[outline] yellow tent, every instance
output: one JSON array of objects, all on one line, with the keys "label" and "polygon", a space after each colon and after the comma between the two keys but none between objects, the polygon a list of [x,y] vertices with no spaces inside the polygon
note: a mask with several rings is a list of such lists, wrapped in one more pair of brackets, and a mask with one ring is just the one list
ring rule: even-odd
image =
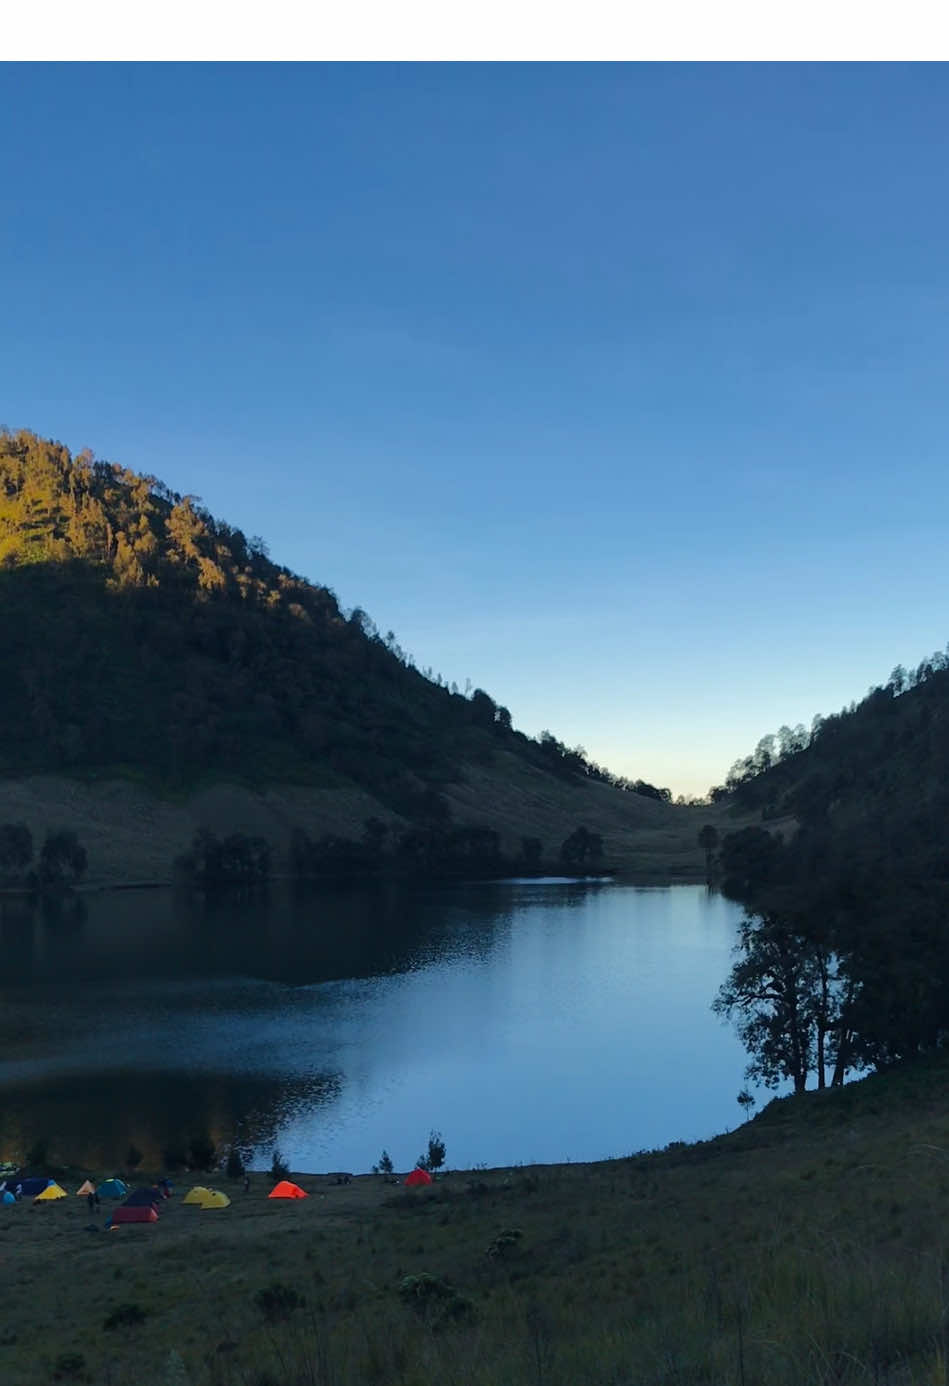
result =
[{"label": "yellow tent", "polygon": [[76,1196],[86,1196],[90,1193],[95,1193],[95,1187],[88,1178],[84,1182],[76,1192]]},{"label": "yellow tent", "polygon": [[48,1185],[45,1189],[34,1198],[34,1202],[60,1199],[68,1196],[65,1190],[55,1182]]},{"label": "yellow tent", "polygon": [[229,1196],[218,1190],[197,1186],[189,1194],[183,1202],[195,1204],[205,1209],[216,1208],[223,1208],[229,1206],[231,1201]]},{"label": "yellow tent", "polygon": [[212,1189],[207,1190],[207,1196],[202,1202],[201,1206],[204,1208],[221,1208],[229,1206],[231,1201],[228,1195],[218,1190]]}]

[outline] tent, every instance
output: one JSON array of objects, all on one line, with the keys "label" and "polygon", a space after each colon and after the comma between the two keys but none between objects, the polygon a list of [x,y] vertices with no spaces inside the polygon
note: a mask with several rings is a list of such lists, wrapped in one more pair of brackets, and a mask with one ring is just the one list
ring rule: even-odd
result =
[{"label": "tent", "polygon": [[54,1181],[47,1178],[33,1177],[31,1178],[26,1178],[17,1184],[13,1190],[20,1186],[21,1192],[24,1196],[35,1196],[39,1194]]},{"label": "tent", "polygon": [[276,1198],[299,1199],[309,1196],[296,1184],[286,1180],[281,1180],[274,1188],[268,1196],[270,1198]]},{"label": "tent", "polygon": [[153,1206],[134,1206],[130,1207],[123,1205],[115,1209],[110,1218],[112,1226],[124,1224],[145,1223],[158,1222],[158,1214]]},{"label": "tent", "polygon": [[420,1168],[415,1168],[407,1177],[404,1181],[406,1186],[414,1187],[432,1184],[432,1178],[428,1172]]},{"label": "tent", "polygon": [[163,1201],[163,1195],[156,1187],[141,1187],[134,1190],[124,1201],[123,1207],[139,1206],[159,1206]]},{"label": "tent", "polygon": [[67,1192],[57,1183],[51,1181],[46,1188],[42,1191],[34,1198],[34,1202],[45,1201],[50,1201],[68,1197]]},{"label": "tent", "polygon": [[101,1183],[96,1191],[102,1198],[123,1198],[128,1192],[126,1184],[120,1179],[116,1178],[110,1178]]},{"label": "tent", "polygon": [[204,1209],[229,1207],[231,1201],[229,1196],[218,1190],[198,1186],[190,1191],[184,1202],[199,1206]]},{"label": "tent", "polygon": [[76,1192],[76,1196],[86,1196],[91,1193],[95,1193],[95,1187],[89,1179],[86,1179]]},{"label": "tent", "polygon": [[183,1204],[197,1205],[201,1205],[206,1197],[210,1196],[211,1190],[203,1186],[194,1186],[185,1196],[183,1200]]},{"label": "tent", "polygon": [[14,1194],[8,1190],[5,1190],[0,1198],[0,1203],[6,1205],[11,1204],[15,1204],[16,1200]]}]

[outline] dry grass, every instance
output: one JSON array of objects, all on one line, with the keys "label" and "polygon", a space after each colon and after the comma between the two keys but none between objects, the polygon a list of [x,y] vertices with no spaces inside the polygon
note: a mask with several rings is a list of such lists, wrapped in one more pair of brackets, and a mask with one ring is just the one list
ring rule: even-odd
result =
[{"label": "dry grass", "polygon": [[[946,1386],[949,1279],[949,1079],[943,1063],[776,1105],[748,1126],[715,1141],[601,1164],[450,1173],[431,1190],[405,1191],[370,1175],[340,1186],[331,1178],[300,1176],[311,1197],[299,1203],[268,1202],[263,1175],[226,1210],[204,1212],[173,1201],[156,1225],[90,1233],[84,1201],[0,1209],[0,1378],[6,1386],[41,1386],[59,1377],[117,1386],[187,1380],[194,1386],[430,1386],[575,1386],[785,1386]],[[259,1308],[256,1295],[275,1281],[292,1288],[306,1303],[271,1321]],[[147,1311],[143,1323],[105,1330],[105,1318],[120,1305],[132,1303]],[[425,1274],[438,1282],[411,1281],[411,1295],[399,1291],[406,1277]]]},{"label": "dry grass", "polygon": [[[170,880],[173,860],[187,849],[198,827],[208,827],[220,835],[239,832],[266,837],[276,848],[278,866],[297,825],[316,837],[328,831],[358,838],[368,816],[399,826],[401,820],[357,786],[338,788],[274,785],[260,793],[239,784],[214,783],[179,799],[161,797],[143,783],[115,777],[100,780],[38,775],[17,779],[0,779],[0,822],[25,821],[39,845],[49,827],[73,827],[89,852],[89,883],[105,885]],[[599,784],[562,781],[507,753],[499,753],[492,764],[466,767],[464,781],[442,789],[459,823],[489,823],[501,833],[505,850],[516,856],[522,836],[538,836],[554,858],[562,841],[581,823],[603,835],[607,861],[632,877],[667,881],[704,879],[704,856],[696,842],[700,826],[711,821],[724,833],[744,824],[730,818],[720,806],[697,808],[668,805]]]}]

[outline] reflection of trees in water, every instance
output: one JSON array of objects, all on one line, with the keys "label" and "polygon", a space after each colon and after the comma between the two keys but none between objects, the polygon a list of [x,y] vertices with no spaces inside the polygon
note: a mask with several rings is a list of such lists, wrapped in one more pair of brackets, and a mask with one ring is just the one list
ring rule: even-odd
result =
[{"label": "reflection of trees in water", "polygon": [[43,924],[51,930],[63,932],[73,932],[81,929],[85,922],[88,914],[87,902],[81,895],[71,892],[62,894],[49,894],[41,897],[39,905],[40,914]]},{"label": "reflection of trees in water", "polygon": [[[349,978],[364,978],[412,969],[442,935],[447,904],[453,896],[444,890],[433,896],[398,883],[378,882],[369,887],[299,883],[286,890],[251,891],[181,894],[175,905],[188,920],[188,932],[200,971],[223,970],[294,984],[307,984]],[[496,921],[480,900],[471,913],[481,935],[488,938]]]},{"label": "reflection of trees in water", "polygon": [[[244,976],[295,985],[404,972],[461,949],[485,958],[524,901],[524,886],[483,883],[426,887],[379,881],[369,886],[317,883],[212,892],[129,891],[46,899],[39,906],[26,899],[0,898],[0,939],[3,965],[0,985],[68,981],[71,985],[107,980]],[[538,897],[546,909],[569,909],[584,899],[594,886],[582,884],[552,888]]]},{"label": "reflection of trees in water", "polygon": [[343,1082],[340,1073],[274,1078],[214,1073],[193,1075],[112,1071],[91,1078],[85,1075],[0,1090],[0,1160],[21,1158],[36,1140],[48,1140],[52,1160],[100,1171],[120,1166],[131,1142],[143,1152],[145,1167],[159,1167],[166,1146],[186,1147],[193,1136],[209,1134],[220,1151],[235,1141],[245,1150],[258,1150],[266,1163],[282,1126],[300,1112],[322,1108],[339,1099]]}]

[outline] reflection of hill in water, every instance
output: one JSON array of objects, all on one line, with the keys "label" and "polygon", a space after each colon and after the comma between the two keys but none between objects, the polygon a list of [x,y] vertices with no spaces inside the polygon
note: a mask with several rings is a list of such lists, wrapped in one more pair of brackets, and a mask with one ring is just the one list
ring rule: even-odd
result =
[{"label": "reflection of hill in water", "polygon": [[[249,977],[296,985],[403,972],[454,950],[462,933],[467,951],[490,950],[497,925],[509,918],[513,888],[500,882],[426,889],[381,884],[372,889],[332,888],[291,889],[280,884],[267,890],[205,897],[163,890],[130,891],[85,896],[57,908],[32,908],[24,901],[0,904],[1,987],[95,983],[121,979]],[[580,882],[576,886],[538,887],[548,908],[568,908],[595,887]],[[523,904],[524,885],[516,887]]]},{"label": "reflection of hill in water", "polygon": [[35,1140],[48,1140],[52,1159],[99,1171],[120,1166],[131,1141],[143,1152],[146,1167],[160,1167],[165,1146],[187,1147],[190,1137],[208,1132],[220,1149],[235,1139],[244,1147],[258,1149],[266,1161],[282,1124],[303,1110],[311,1111],[332,1102],[340,1093],[340,1075],[262,1077],[250,1074],[136,1072],[108,1070],[92,1080],[84,1076],[62,1077],[3,1089],[0,1110],[0,1158],[22,1158]]}]

